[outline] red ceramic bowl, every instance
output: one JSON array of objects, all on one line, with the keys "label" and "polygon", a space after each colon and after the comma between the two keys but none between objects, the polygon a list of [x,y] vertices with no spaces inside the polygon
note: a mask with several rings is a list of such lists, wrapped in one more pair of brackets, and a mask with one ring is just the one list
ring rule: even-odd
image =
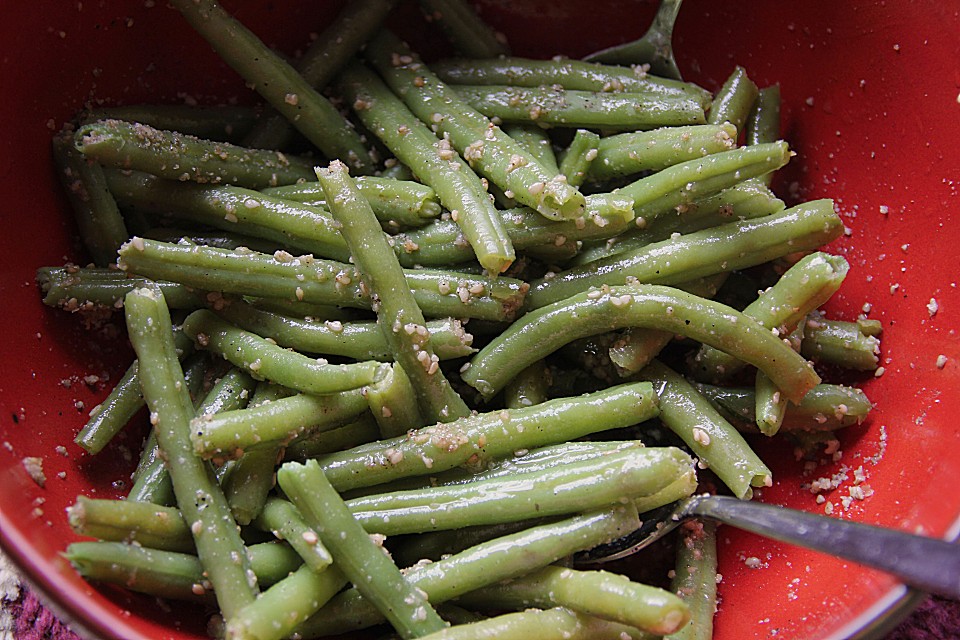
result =
[{"label": "red ceramic bowl", "polygon": [[[675,32],[679,63],[686,77],[714,90],[738,63],[760,84],[780,82],[784,101],[783,134],[798,153],[781,181],[782,193],[790,199],[834,198],[850,232],[831,248],[847,257],[854,268],[830,310],[837,317],[854,318],[867,302],[883,325],[883,377],[860,380],[877,407],[870,421],[841,434],[842,457],[807,473],[789,452],[763,442],[758,446],[775,470],[775,483],[760,499],[810,511],[823,511],[803,483],[846,470],[849,477],[830,498],[835,516],[939,536],[955,536],[960,508],[960,425],[960,293],[957,289],[960,223],[960,15],[949,3],[897,0],[851,3],[822,0],[794,3],[755,0],[723,3],[687,0]],[[255,101],[253,96],[174,12],[162,3],[37,1],[8,7],[0,24],[0,212],[0,294],[6,304],[0,317],[3,369],[0,385],[0,537],[4,550],[60,613],[93,636],[124,638],[202,638],[203,621],[196,611],[86,585],[57,554],[73,539],[63,512],[79,492],[103,497],[120,495],[140,440],[136,429],[93,461],[71,442],[76,431],[131,356],[123,338],[104,339],[80,328],[76,318],[42,306],[33,280],[36,267],[83,259],[50,159],[50,135],[87,103]],[[835,559],[723,528],[720,535],[722,581],[717,640],[783,637],[796,640],[846,637],[888,624],[906,590],[890,578]],[[503,1],[483,0],[482,11],[523,56],[581,55],[642,33],[653,10],[651,2]],[[236,0],[226,4],[269,43],[290,54],[325,24],[342,3]],[[860,467],[875,494],[844,509],[840,501]],[[43,488],[29,479],[21,462],[25,457],[41,457],[47,481]],[[747,568],[744,558],[759,558],[762,568]]]}]

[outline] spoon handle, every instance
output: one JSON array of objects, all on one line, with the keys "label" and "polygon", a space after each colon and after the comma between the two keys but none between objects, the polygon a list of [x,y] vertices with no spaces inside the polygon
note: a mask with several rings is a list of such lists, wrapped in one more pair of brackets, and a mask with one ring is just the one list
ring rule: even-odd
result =
[{"label": "spoon handle", "polygon": [[687,513],[709,518],[767,537],[840,557],[887,572],[909,585],[924,591],[960,600],[960,546],[943,540],[911,534],[903,531],[878,527],[780,507],[723,496],[705,496],[694,500]]}]

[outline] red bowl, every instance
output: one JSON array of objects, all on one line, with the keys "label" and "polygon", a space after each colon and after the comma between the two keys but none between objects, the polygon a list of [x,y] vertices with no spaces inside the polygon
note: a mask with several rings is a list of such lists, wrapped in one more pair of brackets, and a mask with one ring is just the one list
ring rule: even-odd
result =
[{"label": "red bowl", "polygon": [[[865,3],[748,1],[729,3],[687,0],[674,38],[684,76],[714,90],[738,63],[760,84],[780,82],[784,102],[783,134],[798,154],[783,174],[782,192],[791,199],[834,198],[850,232],[831,247],[850,261],[853,271],[829,309],[836,317],[855,318],[869,302],[870,316],[883,322],[883,376],[859,381],[877,406],[870,421],[841,433],[841,458],[808,471],[784,448],[761,442],[757,446],[775,470],[775,483],[760,499],[810,511],[823,511],[803,483],[847,470],[849,478],[833,496],[834,516],[943,537],[955,537],[960,509],[960,457],[951,454],[960,442],[960,296],[956,285],[960,235],[960,197],[960,14],[946,3],[891,0]],[[36,267],[84,259],[50,160],[50,135],[87,103],[256,101],[240,81],[169,7],[149,0],[134,3],[44,1],[8,9],[0,26],[0,123],[2,212],[0,291],[8,304],[0,319],[4,368],[0,384],[0,537],[3,549],[56,610],[90,635],[121,638],[202,638],[202,620],[189,608],[164,609],[151,599],[90,587],[58,555],[74,538],[63,511],[81,493],[104,497],[120,495],[140,442],[136,429],[93,460],[71,442],[89,410],[124,369],[131,352],[124,341],[81,329],[76,318],[42,305],[33,281]],[[889,577],[825,556],[725,528],[720,533],[722,583],[716,633],[717,640],[781,637],[796,639],[841,638],[885,626],[906,590]],[[519,55],[581,54],[642,34],[654,8],[649,1],[592,2],[587,10],[576,0],[523,2],[483,1],[483,15],[507,36]],[[227,5],[268,43],[293,54],[342,4],[238,0]],[[844,509],[839,500],[860,467],[875,494]],[[43,488],[29,478],[21,461],[40,457],[47,480]],[[762,568],[749,569],[744,558],[759,558]]]}]

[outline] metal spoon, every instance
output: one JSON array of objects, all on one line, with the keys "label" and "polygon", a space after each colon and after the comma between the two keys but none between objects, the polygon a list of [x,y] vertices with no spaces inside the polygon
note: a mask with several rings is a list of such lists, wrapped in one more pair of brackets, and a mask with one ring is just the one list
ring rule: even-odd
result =
[{"label": "metal spoon", "polygon": [[696,495],[645,513],[641,528],[624,537],[585,552],[575,559],[581,564],[597,564],[622,558],[632,554],[664,536],[686,520],[695,517],[708,518],[767,537],[840,557],[887,572],[907,584],[923,591],[960,600],[960,545],[942,540],[761,503],[714,495]]}]

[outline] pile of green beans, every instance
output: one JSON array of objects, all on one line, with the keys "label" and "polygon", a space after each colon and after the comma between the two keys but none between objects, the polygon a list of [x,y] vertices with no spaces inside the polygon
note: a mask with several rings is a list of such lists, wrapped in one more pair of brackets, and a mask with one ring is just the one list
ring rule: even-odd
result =
[{"label": "pile of green beans", "polygon": [[425,19],[439,26],[461,57],[426,63],[390,30],[393,0],[361,0],[348,5],[294,66],[270,50],[214,0],[172,0],[172,5],[266,101],[262,108],[129,105],[85,112],[52,145],[90,262],[38,269],[42,301],[98,326],[121,314],[137,358],[75,437],[88,456],[102,455],[146,406],[150,429],[127,496],[77,498],[67,517],[78,537],[64,555],[88,579],[216,610],[220,638],[266,640],[343,634],[386,623],[402,638],[710,638],[717,595],[716,536],[709,522],[682,526],[673,585],[643,584],[628,575],[569,566],[574,554],[612,541],[638,527],[645,512],[709,487],[746,499],[778,479],[753,450],[753,442],[779,434],[786,447],[868,419],[872,404],[861,390],[824,377],[838,369],[873,371],[879,366],[880,324],[865,318],[835,319],[823,311],[851,266],[823,248],[845,231],[831,199],[785,204],[769,187],[793,153],[779,135],[779,87],[758,87],[739,66],[715,93],[681,79],[668,43],[680,1],[665,0],[647,36],[581,60],[521,58],[461,0],[421,0]]}]

